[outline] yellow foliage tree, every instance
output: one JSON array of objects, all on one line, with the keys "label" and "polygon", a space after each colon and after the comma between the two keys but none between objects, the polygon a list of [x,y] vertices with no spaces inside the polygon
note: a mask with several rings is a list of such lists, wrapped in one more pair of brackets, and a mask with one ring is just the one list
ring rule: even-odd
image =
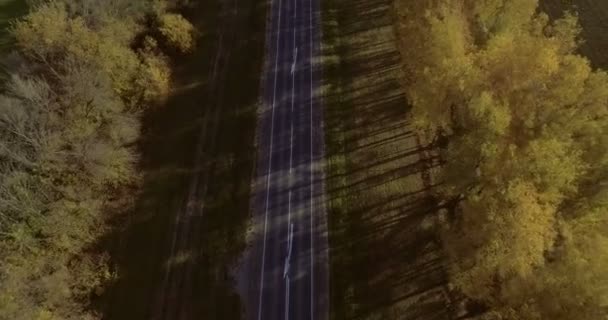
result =
[{"label": "yellow foliage tree", "polygon": [[[121,34],[116,38],[107,36],[107,32],[97,32],[90,29],[81,17],[70,17],[64,4],[60,2],[50,2],[42,5],[13,26],[13,33],[22,52],[36,60],[44,63],[56,72],[54,76],[58,76],[60,65],[66,59],[71,58],[98,66],[99,70],[106,73],[112,80],[114,88],[119,95],[126,97],[128,92],[132,91],[132,80],[137,73],[140,63],[137,56],[125,42],[125,36]],[[108,28],[115,29],[111,23]]]},{"label": "yellow foliage tree", "polygon": [[491,191],[484,190],[482,194],[471,197],[462,207],[462,220],[454,230],[450,229],[445,233],[446,245],[453,261],[451,272],[453,276],[453,283],[470,297],[481,300],[490,299],[498,294],[496,288],[502,283],[514,277],[526,277],[531,275],[535,267],[542,265],[544,261],[544,252],[552,246],[556,231],[555,216],[556,209],[549,203],[543,201],[542,197],[532,184],[516,180],[509,183],[506,187]]},{"label": "yellow foliage tree", "polygon": [[[584,319],[605,319],[608,288],[598,266],[604,262],[605,223],[588,217],[607,212],[605,205],[608,193],[602,192],[608,178],[608,75],[600,70],[592,70],[587,59],[575,54],[580,29],[573,14],[551,23],[546,15],[537,12],[537,1],[508,0],[457,1],[453,0],[414,1],[398,0],[397,5],[401,38],[400,49],[404,58],[405,87],[411,104],[414,119],[426,133],[440,131],[448,135],[449,143],[443,151],[446,161],[440,195],[458,204],[455,215],[446,223],[443,237],[450,264],[452,283],[468,296],[492,308],[481,319],[574,319],[576,314],[585,315]],[[590,221],[585,228],[575,227],[581,221]],[[570,277],[570,273],[585,274],[586,269],[590,274]],[[572,296],[568,301],[559,296]],[[580,282],[573,286],[569,281]]]},{"label": "yellow foliage tree", "polygon": [[145,48],[139,52],[142,63],[135,82],[137,86],[137,92],[139,92],[141,99],[144,103],[150,103],[153,101],[158,101],[168,96],[170,88],[170,80],[171,74],[169,64],[167,58],[162,54],[157,52],[157,48],[156,41],[151,38],[147,38]]},{"label": "yellow foliage tree", "polygon": [[158,29],[170,46],[174,47],[182,53],[186,53],[192,51],[194,47],[194,26],[187,20],[179,14],[169,13],[164,13],[158,17]]}]

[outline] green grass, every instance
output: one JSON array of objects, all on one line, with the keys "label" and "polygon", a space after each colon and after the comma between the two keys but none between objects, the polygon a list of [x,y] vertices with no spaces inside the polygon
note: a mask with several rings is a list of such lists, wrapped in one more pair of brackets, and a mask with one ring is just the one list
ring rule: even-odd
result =
[{"label": "green grass", "polygon": [[430,194],[431,189],[424,177],[431,163],[425,148],[418,143],[408,121],[408,107],[400,83],[400,56],[397,50],[392,17],[392,2],[388,0],[323,0],[323,69],[325,83],[323,87],[326,126],[328,211],[330,233],[331,261],[330,289],[332,319],[443,319],[448,317],[444,292],[446,280],[442,265],[441,253],[433,228],[435,204]]},{"label": "green grass", "polygon": [[[112,249],[112,257],[119,277],[99,301],[99,309],[107,319],[118,320],[148,319],[156,301],[155,297],[165,266],[189,263],[193,271],[187,283],[191,284],[190,297],[177,297],[182,302],[190,302],[192,319],[241,319],[241,302],[233,287],[234,281],[227,274],[245,246],[245,230],[249,217],[250,183],[255,157],[254,136],[265,27],[265,3],[257,1],[239,1],[239,12],[242,23],[224,77],[217,78],[223,89],[208,90],[208,77],[214,61],[215,50],[222,22],[219,13],[219,1],[195,1],[196,6],[184,12],[204,32],[196,51],[188,57],[175,57],[175,92],[164,106],[149,111],[144,117],[141,166],[143,186],[135,201],[135,207],[115,222],[116,228],[101,242]],[[176,214],[183,207],[190,182],[195,175],[208,178],[208,189],[203,200],[197,197],[197,205],[205,204],[202,217],[191,221],[194,226],[192,246],[178,253],[167,261],[167,248],[171,240],[170,230]],[[195,150],[202,126],[207,126],[209,133],[204,143],[204,152],[197,166],[195,162]],[[216,122],[214,115],[216,95],[223,91],[223,99]],[[216,135],[210,135],[212,126],[217,128]]]},{"label": "green grass", "polygon": [[559,18],[565,10],[570,10],[574,11],[578,14],[580,23],[583,29],[581,37],[584,41],[580,48],[580,53],[584,55],[590,59],[593,66],[608,71],[608,1],[602,0],[540,0],[541,9],[548,14],[551,18]]}]

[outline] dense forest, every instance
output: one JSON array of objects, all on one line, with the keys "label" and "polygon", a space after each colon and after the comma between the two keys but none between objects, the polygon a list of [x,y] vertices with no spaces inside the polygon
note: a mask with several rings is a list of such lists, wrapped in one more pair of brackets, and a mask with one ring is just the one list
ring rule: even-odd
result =
[{"label": "dense forest", "polygon": [[421,135],[440,146],[443,163],[438,196],[451,205],[442,216],[441,238],[447,255],[450,283],[454,290],[467,297],[470,305],[468,317],[479,319],[550,319],[554,320],[605,319],[608,315],[608,120],[608,75],[605,71],[591,68],[588,59],[578,54],[577,49],[582,40],[576,14],[572,13],[552,22],[539,8],[536,0],[439,0],[421,1],[397,0],[398,26],[403,63],[404,83],[412,109],[413,119]]},{"label": "dense forest", "polygon": [[90,300],[115,278],[108,266],[108,255],[93,244],[106,230],[109,217],[129,206],[137,192],[140,179],[135,169],[138,159],[136,143],[140,134],[140,118],[146,108],[161,107],[163,100],[170,92],[171,72],[169,55],[185,54],[192,48],[195,30],[171,5],[161,1],[99,0],[39,0],[29,2],[29,13],[11,25],[10,32],[14,39],[15,49],[4,59],[10,77],[3,83],[0,103],[0,319],[95,319],[100,316],[90,308]]}]

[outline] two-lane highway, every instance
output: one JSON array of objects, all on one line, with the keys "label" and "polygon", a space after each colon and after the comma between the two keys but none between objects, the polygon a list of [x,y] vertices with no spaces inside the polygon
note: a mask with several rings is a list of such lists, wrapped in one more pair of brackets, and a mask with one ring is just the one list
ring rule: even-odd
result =
[{"label": "two-lane highway", "polygon": [[319,55],[320,27],[319,0],[273,0],[269,11],[270,17],[267,29],[266,66],[263,88],[263,103],[258,125],[258,162],[252,207],[255,225],[252,247],[246,260],[245,275],[247,279],[245,294],[247,319],[258,320],[291,319],[303,320],[316,319],[323,320],[328,319],[328,261],[326,216],[323,203],[323,134],[322,111],[317,96],[319,88],[320,72],[314,58]]}]

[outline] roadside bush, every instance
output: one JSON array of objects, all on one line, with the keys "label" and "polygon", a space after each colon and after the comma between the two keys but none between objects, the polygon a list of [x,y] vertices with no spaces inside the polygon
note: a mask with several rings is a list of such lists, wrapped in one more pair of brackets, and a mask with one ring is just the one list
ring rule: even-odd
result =
[{"label": "roadside bush", "polygon": [[194,26],[179,14],[165,13],[158,17],[158,28],[168,44],[183,53],[186,53],[192,51],[194,46]]},{"label": "roadside bush", "polygon": [[142,103],[149,103],[152,101],[159,101],[166,97],[169,93],[171,72],[168,60],[166,56],[162,54],[158,48],[157,43],[153,38],[146,37],[144,48],[139,52],[139,56],[142,62],[135,82],[138,87],[137,91],[141,96]]}]

